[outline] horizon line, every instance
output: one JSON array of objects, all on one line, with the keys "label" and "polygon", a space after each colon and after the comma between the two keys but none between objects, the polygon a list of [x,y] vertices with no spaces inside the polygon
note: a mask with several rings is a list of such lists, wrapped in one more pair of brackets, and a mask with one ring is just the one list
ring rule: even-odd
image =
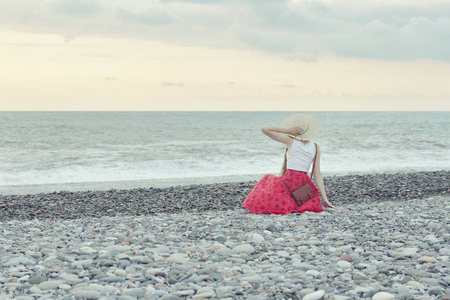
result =
[{"label": "horizon line", "polygon": [[7,112],[12,113],[16,113],[47,112],[59,112],[63,113],[76,112],[450,112],[450,110],[0,110],[0,113]]}]

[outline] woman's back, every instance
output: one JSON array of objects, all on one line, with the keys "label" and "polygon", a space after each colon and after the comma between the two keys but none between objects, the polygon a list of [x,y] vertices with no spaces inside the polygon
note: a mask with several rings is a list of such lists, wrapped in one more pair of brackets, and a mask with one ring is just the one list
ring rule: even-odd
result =
[{"label": "woman's back", "polygon": [[308,172],[309,169],[315,156],[316,149],[315,148],[315,144],[312,142],[307,143],[306,145],[302,142],[298,140],[294,139],[292,145],[287,153],[287,166],[286,164],[287,169]]}]

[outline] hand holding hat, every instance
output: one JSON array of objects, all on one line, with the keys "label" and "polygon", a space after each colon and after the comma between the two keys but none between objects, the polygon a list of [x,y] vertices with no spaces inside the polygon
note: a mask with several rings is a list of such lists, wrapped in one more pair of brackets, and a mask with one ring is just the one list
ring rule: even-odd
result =
[{"label": "hand holding hat", "polygon": [[306,114],[298,113],[300,114],[294,114],[287,117],[281,122],[281,127],[286,128],[290,128],[290,132],[289,136],[302,140],[311,140],[317,135],[320,130],[320,125],[318,119],[314,116]]}]

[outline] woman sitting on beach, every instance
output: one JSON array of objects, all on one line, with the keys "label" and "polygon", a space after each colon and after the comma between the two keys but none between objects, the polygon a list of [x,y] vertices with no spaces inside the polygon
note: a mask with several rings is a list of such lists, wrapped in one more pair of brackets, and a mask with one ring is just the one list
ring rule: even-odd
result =
[{"label": "woman sitting on beach", "polygon": [[[256,185],[242,204],[245,207],[254,213],[261,214],[265,213],[276,214],[302,213],[306,211],[319,212],[324,210],[320,202],[319,191],[322,198],[324,208],[335,208],[328,200],[325,191],[322,175],[320,169],[320,147],[310,140],[315,137],[319,130],[319,122],[314,116],[305,114],[296,114],[290,116],[283,120],[281,128],[275,127],[263,127],[262,132],[274,140],[285,144],[287,148],[286,150],[285,159],[280,177],[270,174],[265,175]],[[310,195],[311,199],[300,205],[298,205],[292,192],[306,184],[311,186]],[[314,160],[312,175],[318,187],[314,185],[307,173]]]}]

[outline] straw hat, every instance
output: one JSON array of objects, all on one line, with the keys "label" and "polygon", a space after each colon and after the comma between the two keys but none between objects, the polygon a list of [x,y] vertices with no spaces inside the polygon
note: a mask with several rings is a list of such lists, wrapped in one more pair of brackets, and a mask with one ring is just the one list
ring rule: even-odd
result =
[{"label": "straw hat", "polygon": [[318,119],[314,116],[301,113],[297,113],[299,114],[294,114],[287,117],[281,122],[281,127],[284,128],[299,127],[303,131],[297,136],[289,135],[299,140],[310,140],[314,138],[318,133],[320,129],[320,125]]}]

